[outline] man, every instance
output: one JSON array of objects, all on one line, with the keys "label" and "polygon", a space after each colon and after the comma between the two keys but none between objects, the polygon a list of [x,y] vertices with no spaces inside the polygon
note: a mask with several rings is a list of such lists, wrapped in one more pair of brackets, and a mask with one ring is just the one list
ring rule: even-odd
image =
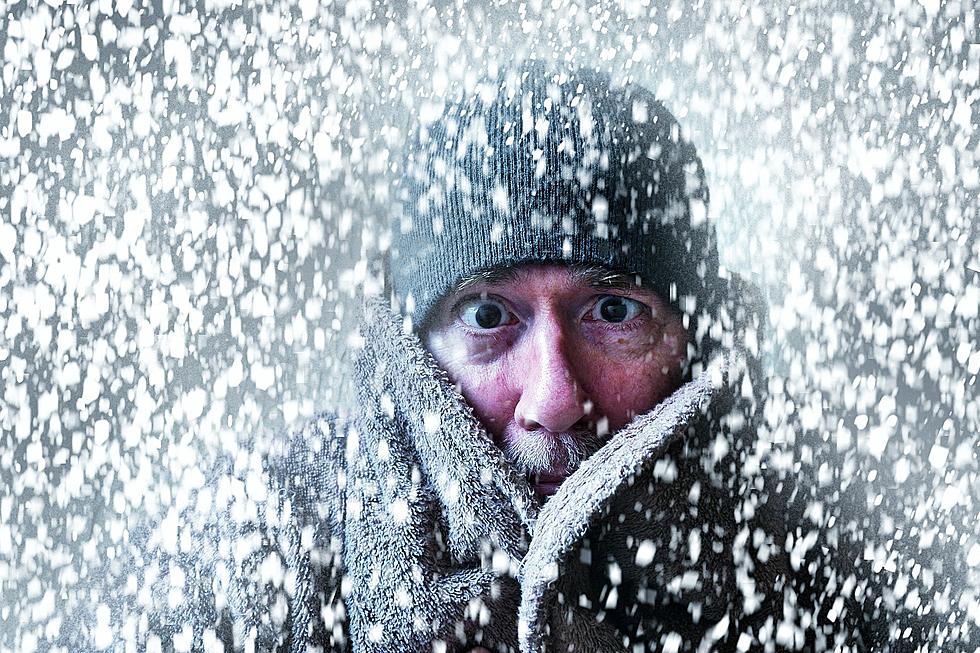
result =
[{"label": "man", "polygon": [[389,297],[367,303],[351,370],[356,399],[344,419],[322,416],[264,457],[239,455],[206,490],[209,518],[171,546],[160,567],[182,570],[171,584],[149,581],[166,611],[147,628],[175,646],[302,650],[407,651],[501,651],[746,650],[773,641],[773,605],[786,565],[779,519],[779,490],[764,482],[753,447],[757,378],[746,372],[759,317],[741,308],[741,288],[720,275],[713,227],[705,217],[707,195],[701,163],[667,110],[641,87],[616,87],[595,71],[556,71],[530,64],[463,95],[436,122],[422,127],[398,176],[401,208],[391,232]]},{"label": "man", "polygon": [[[434,537],[449,569],[480,566],[485,576],[464,582],[466,606],[479,605],[479,620],[452,614],[449,647],[480,641],[492,649],[519,642],[522,649],[620,650],[626,645],[668,646],[678,637],[688,645],[727,637],[738,615],[732,548],[737,532],[733,500],[744,444],[721,416],[742,419],[753,397],[722,396],[703,369],[734,332],[722,319],[736,317],[719,270],[713,227],[705,218],[707,194],[700,162],[668,111],[642,88],[613,88],[608,79],[591,71],[555,72],[534,65],[505,74],[499,84],[476,89],[422,130],[401,178],[403,215],[394,230],[390,270],[395,298],[407,319],[384,332],[384,316],[368,317],[360,368],[369,381],[359,400],[369,406],[379,395],[390,411],[364,428],[394,451],[392,432],[409,436],[399,443],[405,469],[419,467],[419,486],[436,493],[420,512],[446,529]],[[351,623],[400,623],[390,610],[361,611],[377,599],[367,574],[352,581],[348,604]],[[750,596],[759,603],[782,562],[773,559]],[[444,369],[466,403],[437,381]],[[413,338],[396,332],[414,327],[435,364]],[[425,605],[427,590],[416,585],[411,603]],[[392,503],[416,486],[409,484],[384,498]],[[718,415],[698,419],[714,396]],[[526,482],[540,501],[563,491],[543,506],[527,495]],[[746,577],[755,570],[744,547]],[[409,607],[396,633],[410,626]],[[423,518],[417,536],[432,528]],[[388,467],[375,482],[390,481]],[[768,546],[779,533],[761,537]],[[662,405],[688,379],[687,387]]]}]

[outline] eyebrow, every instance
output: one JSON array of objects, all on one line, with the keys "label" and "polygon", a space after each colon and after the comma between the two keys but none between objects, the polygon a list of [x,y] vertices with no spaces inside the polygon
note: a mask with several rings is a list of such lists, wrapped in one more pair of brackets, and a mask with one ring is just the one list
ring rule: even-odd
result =
[{"label": "eyebrow", "polygon": [[[600,265],[591,265],[573,264],[568,266],[577,280],[597,289],[613,289],[623,291],[630,291],[642,287],[639,275],[631,274],[608,269]],[[495,266],[469,275],[457,284],[453,291],[457,293],[462,292],[478,284],[495,285],[523,280],[528,275],[533,265],[512,264]]]},{"label": "eyebrow", "polygon": [[573,267],[573,273],[576,278],[594,288],[601,289],[614,289],[624,291],[631,291],[641,286],[639,276],[608,269],[600,266]]},{"label": "eyebrow", "polygon": [[512,265],[501,265],[478,271],[466,277],[455,285],[455,292],[460,292],[480,283],[495,285],[515,281],[526,275],[525,269]]}]

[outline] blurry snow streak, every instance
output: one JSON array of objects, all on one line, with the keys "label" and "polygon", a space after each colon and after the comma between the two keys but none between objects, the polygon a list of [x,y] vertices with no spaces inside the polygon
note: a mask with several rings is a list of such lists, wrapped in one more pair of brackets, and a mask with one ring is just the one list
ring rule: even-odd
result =
[{"label": "blurry snow streak", "polygon": [[[405,3],[245,3],[229,0],[151,5],[126,1],[67,4],[53,2],[0,5],[0,539],[0,649],[33,650],[84,629],[97,648],[121,641],[153,650],[161,640],[137,629],[138,605],[139,580],[119,578],[112,597],[101,595],[99,582],[126,567],[131,529],[183,508],[216,453],[273,440],[254,437],[344,403],[340,351],[356,340],[351,310],[358,296],[380,292],[399,150],[411,120],[433,121],[446,98],[512,59],[531,55],[592,66],[655,90],[701,151],[711,190],[711,205],[694,216],[717,224],[724,266],[760,281],[769,297],[771,332],[759,335],[769,377],[751,380],[770,391],[759,448],[770,466],[793,478],[813,479],[810,506],[792,541],[793,563],[810,565],[815,536],[860,550],[888,589],[880,605],[888,614],[937,614],[936,651],[976,636],[980,625],[980,505],[978,501],[980,242],[978,236],[980,20],[969,2],[794,3],[655,2]],[[791,614],[774,628],[776,642],[793,642],[799,625]],[[848,598],[866,582],[853,576],[833,584]],[[656,553],[642,545],[636,562],[649,565]],[[190,648],[189,630],[174,642]]]}]

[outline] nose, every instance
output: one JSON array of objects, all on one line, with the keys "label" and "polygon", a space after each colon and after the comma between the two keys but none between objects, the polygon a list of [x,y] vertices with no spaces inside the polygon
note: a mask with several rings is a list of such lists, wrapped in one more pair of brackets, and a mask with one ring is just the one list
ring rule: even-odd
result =
[{"label": "nose", "polygon": [[522,428],[530,431],[542,429],[557,433],[567,431],[587,415],[588,400],[579,380],[574,351],[569,351],[569,343],[560,320],[547,314],[536,321],[524,343],[521,359],[524,367],[520,398],[515,408],[515,421]]}]

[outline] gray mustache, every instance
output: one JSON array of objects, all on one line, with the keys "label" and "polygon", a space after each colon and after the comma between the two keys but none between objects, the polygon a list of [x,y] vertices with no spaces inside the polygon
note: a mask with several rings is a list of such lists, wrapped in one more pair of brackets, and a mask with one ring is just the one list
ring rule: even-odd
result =
[{"label": "gray mustache", "polygon": [[597,451],[605,443],[593,429],[584,428],[558,433],[543,431],[524,431],[517,437],[509,438],[503,449],[504,456],[517,470],[525,474],[545,473],[555,471],[562,471],[570,475],[583,461]]}]

